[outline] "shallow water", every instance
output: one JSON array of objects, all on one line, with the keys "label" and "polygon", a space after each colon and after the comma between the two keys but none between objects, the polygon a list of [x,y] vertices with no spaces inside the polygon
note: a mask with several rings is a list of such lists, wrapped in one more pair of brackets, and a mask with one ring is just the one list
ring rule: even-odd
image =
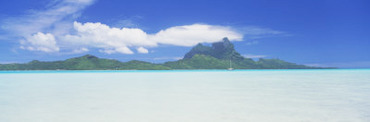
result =
[{"label": "shallow water", "polygon": [[319,121],[332,122],[370,122],[370,70],[242,70],[230,71],[208,70],[194,71],[26,71],[0,72],[0,122],[243,122],[250,121],[269,122],[273,121],[290,122],[315,122]]}]

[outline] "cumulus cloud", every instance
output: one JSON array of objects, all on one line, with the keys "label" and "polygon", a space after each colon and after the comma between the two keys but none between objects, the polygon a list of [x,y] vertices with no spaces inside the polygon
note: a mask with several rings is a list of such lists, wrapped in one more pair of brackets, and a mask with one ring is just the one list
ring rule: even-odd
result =
[{"label": "cumulus cloud", "polygon": [[59,51],[59,47],[57,45],[55,37],[52,34],[48,33],[44,34],[44,33],[39,32],[26,38],[26,40],[21,41],[22,46],[20,48],[32,51],[36,51],[51,52],[57,52]]},{"label": "cumulus cloud", "polygon": [[148,49],[147,49],[143,47],[139,47],[138,49],[137,47],[137,51],[140,53],[147,54],[149,52]]},{"label": "cumulus cloud", "polygon": [[138,28],[117,28],[108,26],[108,25],[97,22],[98,23],[92,23],[88,22],[86,23],[74,22],[74,29],[76,32],[76,34],[70,34],[60,37],[61,41],[65,41],[63,43],[69,44],[77,47],[82,46],[91,47],[100,49],[100,53],[101,52],[109,54],[116,53],[129,54],[133,54],[133,51],[129,48],[137,48],[138,53],[146,53],[150,52],[144,47],[155,47],[160,44],[180,46],[193,46],[199,43],[210,43],[220,41],[223,37],[227,37],[231,40],[236,41],[242,41],[243,35],[233,30],[229,27],[210,25],[202,24],[198,24],[179,26],[171,27],[167,29],[162,30],[157,33],[149,34]]},{"label": "cumulus cloud", "polygon": [[110,54],[114,53],[133,54],[133,51],[130,50],[129,47],[143,47],[141,46],[150,47],[157,46],[157,43],[152,41],[148,40],[148,35],[143,30],[135,28],[118,28],[110,27],[107,25],[99,23],[85,23],[83,24],[78,22],[74,22],[74,28],[77,34],[73,35],[68,35],[61,37],[62,41],[65,41],[72,45],[79,46],[81,45],[100,49],[100,52],[102,52]]}]

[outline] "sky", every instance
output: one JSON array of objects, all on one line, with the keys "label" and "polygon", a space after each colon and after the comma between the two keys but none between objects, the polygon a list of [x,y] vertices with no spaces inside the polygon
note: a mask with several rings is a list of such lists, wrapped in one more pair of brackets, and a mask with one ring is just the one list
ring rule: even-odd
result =
[{"label": "sky", "polygon": [[313,66],[323,66],[345,68],[370,68],[370,1],[366,0],[261,0],[148,0],[19,0],[7,1],[3,0],[0,3],[0,63],[25,63],[33,60],[50,61],[60,60],[90,54],[103,58],[116,59],[121,61],[140,60],[157,63],[181,59],[185,53],[198,43],[203,43],[207,45],[211,43],[221,41],[223,37],[227,37],[234,43],[236,50],[246,57],[255,59],[262,58],[278,58],[286,61]]}]

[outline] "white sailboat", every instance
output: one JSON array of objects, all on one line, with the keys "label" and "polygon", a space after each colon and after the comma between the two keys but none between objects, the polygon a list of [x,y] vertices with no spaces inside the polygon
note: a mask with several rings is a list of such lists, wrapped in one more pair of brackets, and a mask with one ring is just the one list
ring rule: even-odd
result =
[{"label": "white sailboat", "polygon": [[228,69],[229,70],[234,70],[232,67],[232,63],[230,59],[229,61],[229,65],[230,65]]}]

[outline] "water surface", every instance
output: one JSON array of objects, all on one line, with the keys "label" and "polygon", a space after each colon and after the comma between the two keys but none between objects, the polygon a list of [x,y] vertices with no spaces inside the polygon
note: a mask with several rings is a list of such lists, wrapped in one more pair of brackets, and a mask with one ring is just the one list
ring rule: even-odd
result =
[{"label": "water surface", "polygon": [[248,121],[271,122],[311,122],[323,121],[328,122],[370,122],[370,70],[242,70],[232,71],[210,70],[192,71],[4,71],[0,72],[0,122],[244,122]]}]

